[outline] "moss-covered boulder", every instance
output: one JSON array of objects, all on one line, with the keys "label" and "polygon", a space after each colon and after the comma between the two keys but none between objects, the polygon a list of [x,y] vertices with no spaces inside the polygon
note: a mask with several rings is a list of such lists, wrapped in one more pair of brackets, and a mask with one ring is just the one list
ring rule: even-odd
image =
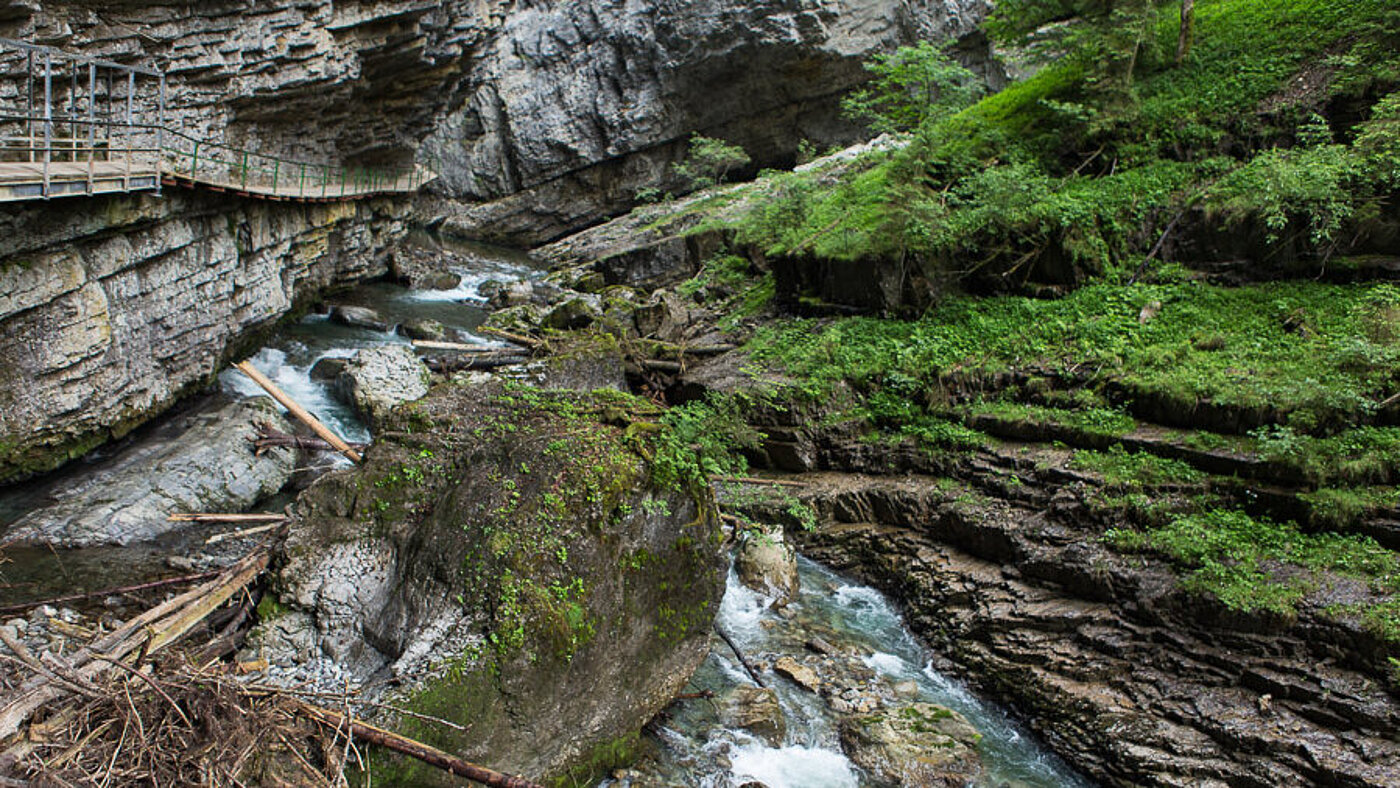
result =
[{"label": "moss-covered boulder", "polygon": [[[362,466],[328,475],[302,495],[275,587],[284,630],[253,641],[285,673],[290,662],[330,664],[356,681],[390,685],[393,704],[466,726],[461,731],[406,715],[381,722],[448,751],[501,770],[548,781],[585,778],[626,758],[641,726],[672,698],[707,653],[708,635],[725,580],[713,502],[692,450],[646,417],[656,413],[648,403],[617,391],[557,392],[493,384],[437,386],[427,398],[395,409]],[[375,784],[432,784],[443,776],[386,757],[376,759]]]}]

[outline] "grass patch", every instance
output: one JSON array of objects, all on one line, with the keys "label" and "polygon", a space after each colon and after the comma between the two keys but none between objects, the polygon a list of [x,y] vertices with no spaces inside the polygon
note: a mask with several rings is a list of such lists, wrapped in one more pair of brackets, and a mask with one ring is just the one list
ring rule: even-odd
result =
[{"label": "grass patch", "polygon": [[1201,483],[1205,478],[1205,474],[1186,463],[1145,453],[1127,451],[1119,444],[1106,451],[1081,450],[1076,452],[1070,463],[1071,467],[1096,473],[1102,476],[1108,485],[1116,487],[1140,488],[1167,485],[1189,485]]},{"label": "grass patch", "polygon": [[1185,588],[1214,595],[1227,607],[1244,612],[1262,610],[1291,615],[1307,593],[1325,582],[1327,572],[1366,580],[1375,593],[1393,594],[1400,590],[1400,557],[1366,537],[1303,533],[1293,524],[1252,517],[1241,511],[1214,509],[1169,519],[1165,524],[1143,530],[1113,529],[1106,533],[1106,540],[1117,549],[1129,552],[1153,552],[1168,559],[1183,569]]}]

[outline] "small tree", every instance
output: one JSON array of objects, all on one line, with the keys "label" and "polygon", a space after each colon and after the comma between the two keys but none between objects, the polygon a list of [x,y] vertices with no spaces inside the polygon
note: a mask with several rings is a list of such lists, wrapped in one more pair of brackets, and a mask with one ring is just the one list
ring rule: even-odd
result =
[{"label": "small tree", "polygon": [[874,77],[867,86],[850,94],[841,103],[847,116],[867,123],[873,130],[881,133],[908,131],[956,112],[972,103],[983,92],[983,85],[975,74],[957,62],[946,52],[925,41],[913,47],[902,47],[891,54],[876,55],[864,66]]},{"label": "small tree", "polygon": [[702,188],[718,184],[733,170],[748,165],[752,160],[741,146],[730,144],[722,140],[703,136],[696,131],[690,138],[689,147],[685,160],[672,166],[674,173],[691,181],[691,185],[697,188]]}]

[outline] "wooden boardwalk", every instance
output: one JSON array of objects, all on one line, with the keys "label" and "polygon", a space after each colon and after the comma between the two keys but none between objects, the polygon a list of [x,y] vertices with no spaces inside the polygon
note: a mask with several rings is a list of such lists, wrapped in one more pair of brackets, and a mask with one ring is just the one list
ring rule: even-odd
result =
[{"label": "wooden boardwalk", "polygon": [[45,180],[45,165],[41,162],[0,162],[0,202],[9,202],[156,190],[164,186],[178,186],[230,193],[244,197],[282,201],[326,202],[362,199],[379,195],[411,193],[435,175],[422,168],[413,173],[405,173],[394,179],[373,180],[287,179],[277,185],[212,177],[203,172],[194,178],[165,164],[95,161],[91,162],[50,162]]},{"label": "wooden boardwalk", "polygon": [[7,202],[73,196],[87,196],[159,189],[160,183],[160,171],[153,163],[132,163],[129,167],[126,162],[93,161],[89,162],[52,162],[48,164],[47,185],[44,162],[0,162],[0,202]]}]

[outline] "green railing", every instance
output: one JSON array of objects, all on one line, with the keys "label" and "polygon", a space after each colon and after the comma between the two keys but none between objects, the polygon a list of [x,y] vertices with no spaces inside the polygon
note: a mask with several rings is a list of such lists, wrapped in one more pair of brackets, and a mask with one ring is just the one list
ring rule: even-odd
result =
[{"label": "green railing", "polygon": [[210,142],[167,129],[165,143],[161,152],[163,169],[168,174],[191,181],[244,192],[302,199],[338,198],[388,192],[412,192],[437,175],[424,166],[382,167],[315,163],[270,156],[223,144]]},{"label": "green railing", "polygon": [[[410,193],[437,176],[431,169],[420,165],[389,167],[326,164],[275,157],[201,139],[159,125],[88,120],[83,118],[37,118],[29,115],[0,113],[0,161],[26,161],[42,165],[42,179],[46,185],[50,179],[49,170],[61,163],[86,164],[89,171],[110,170],[114,164],[127,175],[156,172],[164,176],[253,195],[293,199],[342,199],[382,193]],[[24,136],[21,130],[62,126],[67,133]],[[74,133],[69,129],[101,125],[104,135]],[[15,134],[6,134],[5,126],[15,127]]]}]

